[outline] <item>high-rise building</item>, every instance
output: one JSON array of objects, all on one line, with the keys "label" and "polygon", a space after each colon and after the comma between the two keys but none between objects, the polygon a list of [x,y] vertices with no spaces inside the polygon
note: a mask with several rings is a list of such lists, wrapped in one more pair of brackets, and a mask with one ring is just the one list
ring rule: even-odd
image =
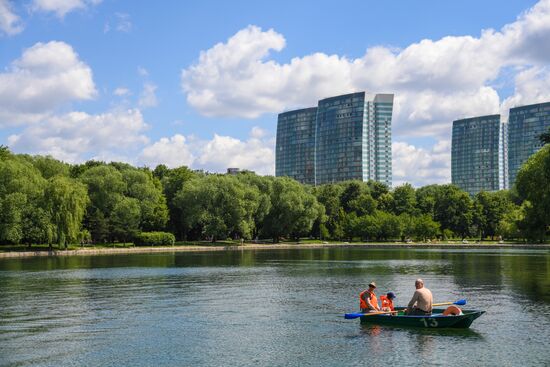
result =
[{"label": "high-rise building", "polygon": [[550,126],[550,102],[535,104],[513,108],[510,109],[508,126],[509,132],[508,151],[509,173],[509,187],[513,186],[515,182],[517,174],[521,167],[530,156],[538,151],[543,146],[538,137],[543,133],[546,132]]},{"label": "high-rise building", "polygon": [[508,180],[507,173],[507,125],[501,122],[500,115],[489,115],[453,121],[452,131],[451,168],[452,183],[456,185],[473,196],[481,191],[495,191],[507,188]]},{"label": "high-rise building", "polygon": [[315,143],[315,184],[322,184],[354,179],[365,181],[372,179],[391,186],[392,175],[391,156],[391,123],[393,103],[393,94],[381,94],[371,95],[364,92],[360,92],[323,99],[318,103]]},{"label": "high-rise building", "polygon": [[315,128],[317,107],[309,108],[286,112],[279,114],[278,118],[276,144],[276,176],[286,176],[291,177],[302,183],[312,185],[315,183],[314,162],[315,140]]},{"label": "high-rise building", "polygon": [[309,108],[281,113],[278,118],[276,153],[276,176],[289,176],[303,183],[316,185],[354,179],[365,181],[372,179],[391,186],[392,175],[391,148],[391,124],[393,104],[393,94],[368,94],[364,92],[359,92],[320,100],[317,108]]}]

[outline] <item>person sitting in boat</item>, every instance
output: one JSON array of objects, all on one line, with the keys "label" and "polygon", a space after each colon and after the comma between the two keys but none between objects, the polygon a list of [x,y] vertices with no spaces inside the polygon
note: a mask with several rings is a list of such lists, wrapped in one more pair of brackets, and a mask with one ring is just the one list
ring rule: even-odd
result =
[{"label": "person sitting in boat", "polygon": [[376,312],[381,311],[378,305],[377,298],[374,292],[376,285],[374,281],[368,284],[368,289],[361,292],[359,296],[360,300],[360,308],[363,313]]},{"label": "person sitting in boat", "polygon": [[431,315],[432,311],[433,298],[432,294],[430,290],[424,287],[424,283],[422,279],[417,279],[415,282],[415,286],[416,290],[411,299],[406,310],[406,315]]},{"label": "person sitting in boat", "polygon": [[393,299],[397,298],[394,292],[389,292],[385,295],[380,296],[381,308],[382,311],[394,311]]}]

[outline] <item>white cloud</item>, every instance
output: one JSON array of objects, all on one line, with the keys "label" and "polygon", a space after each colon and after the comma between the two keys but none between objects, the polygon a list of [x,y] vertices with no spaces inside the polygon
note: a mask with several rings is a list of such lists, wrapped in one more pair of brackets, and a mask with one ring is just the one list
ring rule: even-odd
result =
[{"label": "white cloud", "polygon": [[117,87],[113,92],[114,95],[119,96],[127,96],[131,94],[130,90],[124,87]]},{"label": "white cloud", "polygon": [[38,121],[44,118],[55,109],[71,101],[91,99],[96,95],[96,91],[92,76],[92,72],[88,65],[81,61],[70,45],[55,40],[48,43],[38,43],[23,52],[22,56],[13,62],[6,72],[0,74],[0,127]]},{"label": "white cloud", "polygon": [[31,9],[44,12],[51,12],[55,13],[58,17],[62,18],[68,13],[75,10],[81,10],[98,4],[103,0],[34,0]]},{"label": "white cloud", "polygon": [[145,77],[149,76],[149,73],[147,69],[143,67],[141,67],[141,66],[137,68],[138,75],[143,76],[141,77]]},{"label": "white cloud", "polygon": [[130,19],[130,15],[125,13],[116,13],[117,21],[116,30],[120,32],[129,33],[132,29],[132,24]]},{"label": "white cloud", "polygon": [[140,161],[149,166],[154,167],[159,164],[164,164],[171,168],[175,168],[181,166],[191,166],[195,159],[195,157],[191,152],[191,148],[188,143],[186,138],[183,135],[177,134],[169,138],[163,138],[151,145],[144,148],[140,156]]},{"label": "white cloud", "polygon": [[138,103],[141,108],[145,108],[154,107],[158,105],[158,100],[155,93],[156,92],[157,86],[153,84],[149,83],[145,83],[143,87],[143,90],[140,96]]},{"label": "white cloud", "polygon": [[513,95],[503,101],[501,108],[501,114],[506,116],[508,113],[510,108],[523,105],[550,101],[550,66],[542,67],[535,66],[523,70],[518,73],[515,78],[515,91]]},{"label": "white cloud", "polygon": [[0,0],[0,31],[4,33],[9,36],[17,34],[23,30],[23,26],[21,25],[21,21],[18,15],[14,13],[11,3],[7,0]]},{"label": "white cloud", "polygon": [[162,163],[170,167],[175,167],[183,165],[189,166],[195,169],[202,169],[213,172],[225,172],[228,167],[236,167],[254,171],[259,174],[274,175],[274,139],[270,137],[260,128],[254,126],[248,139],[243,141],[232,137],[215,134],[211,140],[203,140],[192,137],[187,138],[178,134],[170,138],[163,138],[144,149],[139,158],[140,162],[152,167]]},{"label": "white cloud", "polygon": [[450,147],[450,141],[440,141],[430,150],[419,148],[404,142],[394,142],[392,145],[392,155],[393,187],[397,186],[407,182],[417,186],[421,186],[431,184],[441,184],[450,182],[450,166],[451,162]]},{"label": "white cloud", "polygon": [[[116,110],[102,114],[92,115],[82,112],[73,112],[63,115],[51,117],[41,122],[28,127],[18,134],[13,135],[8,138],[8,145],[13,151],[45,155],[49,154],[59,159],[69,162],[79,162],[90,158],[107,157],[131,157],[132,151],[140,148],[149,141],[143,133],[147,126],[140,111],[135,110]],[[132,158],[122,159],[131,162]]]},{"label": "white cloud", "polygon": [[281,51],[286,45],[285,37],[272,29],[264,31],[255,26],[250,26],[238,32],[224,43],[220,43],[201,53],[198,62],[182,71],[182,85],[190,105],[209,116],[234,116],[254,118],[263,113],[276,112],[295,107],[314,105],[319,98],[360,90],[396,93],[396,102],[401,108],[395,115],[395,124],[398,129],[412,121],[420,121],[424,124],[449,124],[456,112],[468,115],[498,111],[499,104],[498,93],[488,84],[497,78],[502,68],[512,65],[542,61],[547,63],[550,59],[550,43],[546,41],[550,35],[550,0],[544,0],[500,31],[484,30],[479,37],[467,36],[449,36],[435,41],[426,39],[400,50],[380,46],[369,48],[362,57],[355,59],[319,53],[294,58],[287,63],[279,63],[269,58],[270,51]]}]

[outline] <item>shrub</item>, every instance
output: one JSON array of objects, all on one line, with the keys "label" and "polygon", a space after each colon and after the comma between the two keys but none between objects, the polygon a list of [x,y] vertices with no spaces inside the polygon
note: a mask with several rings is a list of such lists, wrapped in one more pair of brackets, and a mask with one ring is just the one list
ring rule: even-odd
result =
[{"label": "shrub", "polygon": [[134,244],[138,246],[173,246],[175,242],[175,237],[173,234],[165,232],[142,232],[136,236],[134,240]]}]

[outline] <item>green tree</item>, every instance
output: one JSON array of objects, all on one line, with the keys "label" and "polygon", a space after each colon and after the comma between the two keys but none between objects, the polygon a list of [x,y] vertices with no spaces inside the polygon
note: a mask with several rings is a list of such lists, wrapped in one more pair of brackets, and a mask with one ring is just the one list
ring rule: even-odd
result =
[{"label": "green tree", "polygon": [[402,185],[395,188],[393,192],[393,214],[399,215],[403,213],[412,214],[416,211],[416,196],[415,189],[409,184],[407,183]]},{"label": "green tree", "polygon": [[521,168],[516,178],[515,187],[520,198],[528,203],[525,207],[525,217],[523,223],[527,235],[530,239],[535,240],[544,241],[546,235],[549,229],[550,222],[550,146],[547,144],[535,154],[531,156]]},{"label": "green tree", "polygon": [[550,127],[549,127],[547,132],[543,133],[539,136],[539,139],[543,145],[550,144]]},{"label": "green tree", "polygon": [[130,242],[139,233],[139,229],[141,214],[140,203],[138,199],[128,197],[124,197],[118,201],[112,211],[110,221],[110,233],[115,239],[121,242]]},{"label": "green tree", "polygon": [[478,223],[482,238],[489,236],[494,240],[494,237],[497,233],[498,225],[504,217],[506,213],[510,212],[512,204],[507,191],[490,192],[480,191],[475,197],[475,204],[478,208],[477,212],[479,219],[475,221]]},{"label": "green tree", "polygon": [[185,234],[197,227],[201,229],[201,234],[209,238],[213,242],[220,238],[224,239],[230,236],[250,238],[253,232],[254,220],[254,213],[258,207],[258,190],[254,187],[247,187],[234,176],[220,175],[209,175],[204,177],[196,178],[186,183],[174,199],[174,203],[181,211],[183,220],[181,224]]},{"label": "green tree", "polygon": [[265,219],[263,231],[264,235],[273,239],[274,242],[278,242],[282,236],[289,236],[296,237],[310,232],[314,222],[322,214],[323,208],[317,201],[314,195],[306,191],[305,187],[296,181],[285,177],[273,179],[273,186],[271,194],[271,208]]},{"label": "green tree", "polygon": [[443,230],[448,229],[452,231],[456,234],[464,238],[470,234],[473,220],[473,203],[468,194],[457,187],[453,185],[441,185],[436,195],[436,199],[434,207],[434,216],[436,221],[440,223]]},{"label": "green tree", "polygon": [[165,197],[162,191],[162,187],[159,180],[154,178],[151,172],[147,170],[140,170],[133,168],[121,170],[123,179],[126,184],[125,196],[137,199],[139,203],[141,215],[139,225],[140,229],[147,232],[164,229],[168,219],[168,210]]},{"label": "green tree", "polygon": [[85,185],[70,178],[61,176],[53,176],[48,182],[45,192],[46,204],[49,211],[52,224],[54,228],[55,239],[59,246],[64,246],[66,249],[68,243],[76,243],[80,235],[82,221],[89,201],[87,190]]},{"label": "green tree", "polygon": [[57,160],[50,156],[34,156],[30,158],[30,162],[39,170],[41,174],[44,179],[48,179],[54,176],[59,175],[68,177],[70,174],[70,165],[61,161]]},{"label": "green tree", "polygon": [[414,233],[416,238],[419,239],[424,240],[436,237],[440,230],[440,225],[432,219],[430,215],[424,214],[416,217],[415,222]]}]

